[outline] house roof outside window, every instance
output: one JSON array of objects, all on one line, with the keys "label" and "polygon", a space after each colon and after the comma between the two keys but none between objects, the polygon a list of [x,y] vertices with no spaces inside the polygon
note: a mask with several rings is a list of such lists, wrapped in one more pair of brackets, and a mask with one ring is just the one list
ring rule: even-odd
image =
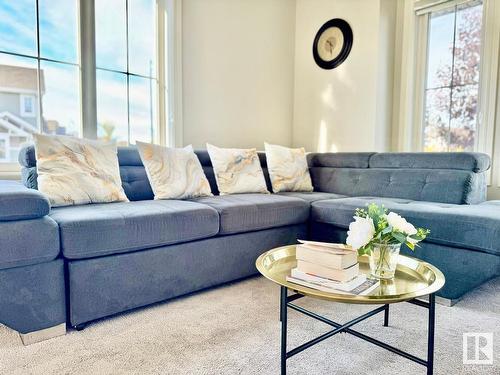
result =
[{"label": "house roof outside window", "polygon": [[[0,91],[25,92],[29,91],[37,93],[38,77],[36,68],[31,68],[7,65],[0,65]],[[43,96],[45,89],[43,69],[40,72],[40,85],[41,83],[40,91]]]}]

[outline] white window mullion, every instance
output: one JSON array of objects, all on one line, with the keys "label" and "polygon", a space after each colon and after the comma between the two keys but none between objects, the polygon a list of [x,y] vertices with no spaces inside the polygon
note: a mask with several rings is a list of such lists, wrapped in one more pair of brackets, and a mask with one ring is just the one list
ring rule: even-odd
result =
[{"label": "white window mullion", "polygon": [[40,64],[40,29],[39,25],[40,23],[39,18],[40,14],[39,9],[39,2],[40,1],[36,0],[36,28],[37,60],[37,99],[38,97],[37,104],[37,110],[38,128],[40,133],[43,133],[43,111],[42,104],[43,106],[42,97],[42,84]]},{"label": "white window mullion", "polygon": [[179,147],[183,146],[183,115],[182,92],[182,0],[162,0],[166,2],[167,10],[167,55],[166,59],[168,60],[167,66],[168,72],[166,77],[168,98],[167,97],[168,109],[167,117],[168,119],[168,142],[171,146],[175,146]]},{"label": "white window mullion", "polygon": [[423,148],[423,133],[425,117],[425,97],[427,66],[428,37],[429,21],[429,14],[424,14],[417,17],[417,29],[416,50],[420,52],[415,56],[417,57],[415,75],[415,97],[413,125],[413,149],[421,151]]},{"label": "white window mullion", "polygon": [[95,4],[94,0],[79,0],[80,13],[79,22],[79,50],[81,69],[80,67],[81,116],[82,129],[81,133],[83,137],[93,139],[97,138],[97,122],[96,99],[96,65],[95,42]]},{"label": "white window mullion", "polygon": [[169,35],[167,22],[168,22],[168,12],[165,1],[161,0],[157,2],[157,37],[157,54],[158,58],[157,71],[157,78],[158,102],[159,102],[157,114],[158,122],[157,127],[158,140],[161,145],[169,145],[169,137],[168,130],[169,126],[168,113],[167,73],[168,61],[168,39]]}]

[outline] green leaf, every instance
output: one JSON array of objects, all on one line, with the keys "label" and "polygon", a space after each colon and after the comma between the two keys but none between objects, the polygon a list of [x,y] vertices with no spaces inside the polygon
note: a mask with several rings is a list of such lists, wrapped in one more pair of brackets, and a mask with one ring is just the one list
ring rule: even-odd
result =
[{"label": "green leaf", "polygon": [[392,232],[392,237],[397,240],[397,241],[401,243],[405,243],[406,241],[406,237],[403,233],[397,232]]},{"label": "green leaf", "polygon": [[384,234],[386,234],[392,232],[393,229],[392,226],[387,226],[387,227],[383,229],[381,233]]}]

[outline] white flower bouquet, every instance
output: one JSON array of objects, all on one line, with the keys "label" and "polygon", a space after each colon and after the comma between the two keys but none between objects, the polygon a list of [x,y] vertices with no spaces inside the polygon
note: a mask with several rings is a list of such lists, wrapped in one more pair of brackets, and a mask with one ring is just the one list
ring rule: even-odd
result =
[{"label": "white flower bouquet", "polygon": [[370,265],[373,276],[384,278],[389,278],[393,277],[397,262],[400,246],[404,244],[413,251],[419,242],[425,239],[430,232],[428,229],[420,228],[416,228],[399,215],[393,212],[389,212],[382,206],[372,203],[365,209],[358,208],[355,212],[354,221],[350,224],[346,243],[356,250],[357,250],[359,255],[370,255]]}]

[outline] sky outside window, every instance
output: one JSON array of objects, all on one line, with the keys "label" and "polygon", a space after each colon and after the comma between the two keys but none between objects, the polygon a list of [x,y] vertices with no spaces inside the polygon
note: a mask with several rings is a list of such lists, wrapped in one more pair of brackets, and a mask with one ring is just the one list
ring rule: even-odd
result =
[{"label": "sky outside window", "polygon": [[[78,53],[78,0],[23,0],[9,1],[1,0],[0,5],[0,16],[2,20],[0,24],[0,135],[4,140],[1,152],[7,155],[7,161],[14,162],[22,145],[32,140],[32,134],[42,131],[49,134],[63,134],[79,136],[81,131],[80,94],[80,71]],[[31,97],[34,111],[25,111],[22,98]]]},{"label": "sky outside window", "polygon": [[[20,138],[30,142],[33,132],[81,136],[80,59],[78,27],[79,23],[78,0],[6,0],[0,0],[0,87],[9,87],[9,92],[0,92],[0,130],[2,161],[16,161]],[[97,91],[96,95],[98,120],[97,131],[100,138],[116,141],[122,145],[133,143],[137,140],[152,141],[156,138],[157,109],[156,48],[156,0],[95,0],[96,54],[97,75],[96,80]],[[21,95],[33,95],[36,117],[21,110]],[[38,8],[38,31],[37,26],[37,4]]]},{"label": "sky outside window", "polygon": [[158,86],[156,78],[156,0],[135,0],[131,1],[121,0],[96,0],[96,47],[98,138],[106,140],[114,140],[120,145],[134,144],[138,140],[152,143],[157,137],[156,131],[157,115],[157,94]]}]

